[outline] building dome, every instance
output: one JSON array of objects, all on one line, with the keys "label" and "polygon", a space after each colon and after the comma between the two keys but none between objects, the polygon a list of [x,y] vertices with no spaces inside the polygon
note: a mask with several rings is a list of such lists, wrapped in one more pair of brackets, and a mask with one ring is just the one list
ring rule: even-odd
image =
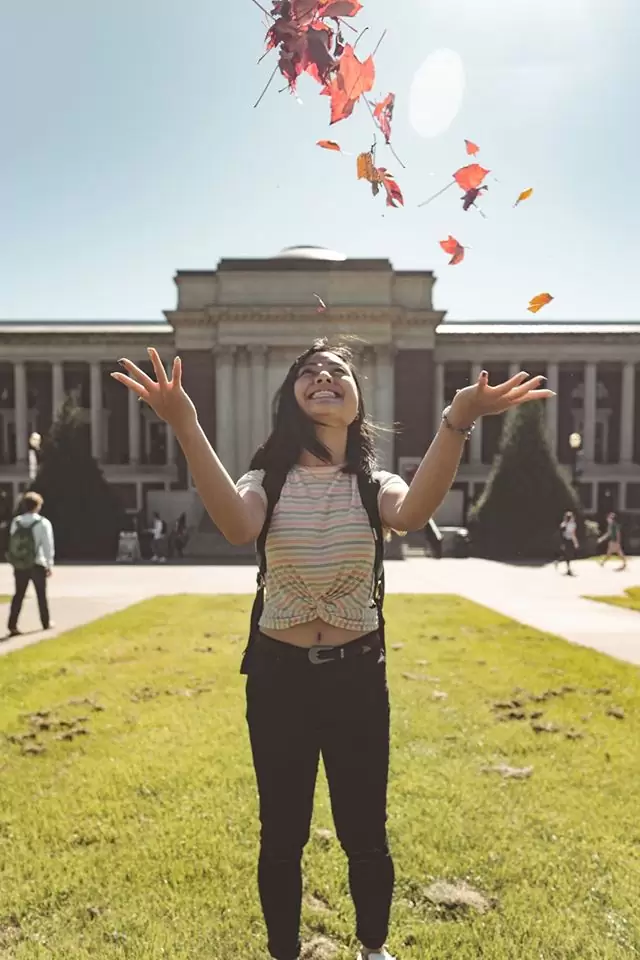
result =
[{"label": "building dome", "polygon": [[305,245],[301,245],[286,248],[279,252],[274,259],[289,259],[306,260],[329,261],[343,261],[347,259],[345,254],[319,246]]}]

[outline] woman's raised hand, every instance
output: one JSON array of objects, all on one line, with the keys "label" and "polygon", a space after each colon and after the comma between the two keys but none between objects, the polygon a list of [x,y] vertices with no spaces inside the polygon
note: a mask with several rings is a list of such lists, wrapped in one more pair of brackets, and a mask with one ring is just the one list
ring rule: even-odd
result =
[{"label": "woman's raised hand", "polygon": [[523,371],[504,382],[493,386],[489,384],[487,371],[483,371],[475,383],[457,392],[451,406],[451,412],[461,424],[467,425],[483,416],[500,414],[513,407],[529,401],[550,399],[555,396],[554,392],[541,386],[546,378],[542,376],[529,377],[529,374]]},{"label": "woman's raised hand", "polygon": [[197,421],[197,414],[194,404],[182,387],[182,367],[180,358],[176,357],[173,363],[171,379],[168,378],[158,352],[153,348],[147,348],[157,380],[154,380],[128,359],[124,358],[118,362],[128,373],[113,372],[111,376],[123,384],[141,400],[145,401],[161,419],[168,423],[176,432]]}]

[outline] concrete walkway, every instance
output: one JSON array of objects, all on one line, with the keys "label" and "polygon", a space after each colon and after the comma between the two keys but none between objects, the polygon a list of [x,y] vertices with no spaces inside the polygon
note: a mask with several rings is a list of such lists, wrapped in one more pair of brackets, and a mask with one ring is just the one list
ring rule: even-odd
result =
[{"label": "concrete walkway", "polygon": [[[632,559],[625,574],[615,572],[616,560],[603,570],[594,560],[576,563],[577,576],[569,578],[554,570],[553,566],[541,567],[508,566],[478,559],[437,561],[424,558],[387,563],[387,589],[389,593],[448,593],[463,596],[535,628],[561,636],[571,642],[593,648],[625,661],[640,665],[640,613],[617,608],[583,599],[583,595],[616,595],[629,586],[640,585],[640,559]],[[138,566],[119,565],[101,566],[60,566],[49,582],[50,607],[57,627],[45,633],[40,630],[35,599],[30,588],[20,623],[24,636],[0,642],[0,655],[54,636],[155,595],[196,594],[249,594],[255,590],[255,568],[248,566],[195,566],[146,564]],[[10,595],[13,587],[11,567],[3,563],[0,567],[0,594]],[[0,631],[6,620],[8,608],[0,604]]]}]

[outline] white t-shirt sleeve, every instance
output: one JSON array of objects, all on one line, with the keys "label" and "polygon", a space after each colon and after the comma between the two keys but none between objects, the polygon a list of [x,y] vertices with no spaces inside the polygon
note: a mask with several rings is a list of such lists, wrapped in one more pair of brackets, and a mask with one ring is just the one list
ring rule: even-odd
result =
[{"label": "white t-shirt sleeve", "polygon": [[378,503],[380,506],[380,501],[383,494],[388,490],[395,488],[405,493],[409,490],[408,485],[400,476],[386,471],[376,471],[374,474],[374,479],[380,482],[380,488],[378,496]]},{"label": "white t-shirt sleeve", "polygon": [[241,496],[248,492],[252,492],[258,494],[261,498],[267,507],[267,497],[263,485],[265,470],[253,470],[243,475],[236,483],[236,489]]}]

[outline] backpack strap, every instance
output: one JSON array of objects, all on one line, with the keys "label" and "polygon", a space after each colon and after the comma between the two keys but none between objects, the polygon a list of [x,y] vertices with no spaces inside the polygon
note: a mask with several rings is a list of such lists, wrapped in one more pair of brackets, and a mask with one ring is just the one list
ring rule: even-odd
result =
[{"label": "backpack strap", "polygon": [[375,542],[374,581],[373,600],[377,608],[379,625],[378,631],[380,636],[383,652],[385,648],[385,622],[383,608],[385,593],[384,551],[384,533],[379,510],[378,499],[380,491],[380,481],[367,474],[358,473],[358,487],[362,503],[367,513],[374,536]]},{"label": "backpack strap", "polygon": [[277,472],[273,473],[265,472],[263,480],[263,486],[267,499],[267,506],[264,524],[256,542],[256,553],[258,562],[257,589],[251,612],[250,625],[248,640],[241,663],[240,673],[244,675],[248,674],[248,666],[250,651],[259,630],[259,624],[264,607],[267,563],[266,558],[266,542],[274,511],[280,497],[282,489],[286,480],[287,473]]}]

